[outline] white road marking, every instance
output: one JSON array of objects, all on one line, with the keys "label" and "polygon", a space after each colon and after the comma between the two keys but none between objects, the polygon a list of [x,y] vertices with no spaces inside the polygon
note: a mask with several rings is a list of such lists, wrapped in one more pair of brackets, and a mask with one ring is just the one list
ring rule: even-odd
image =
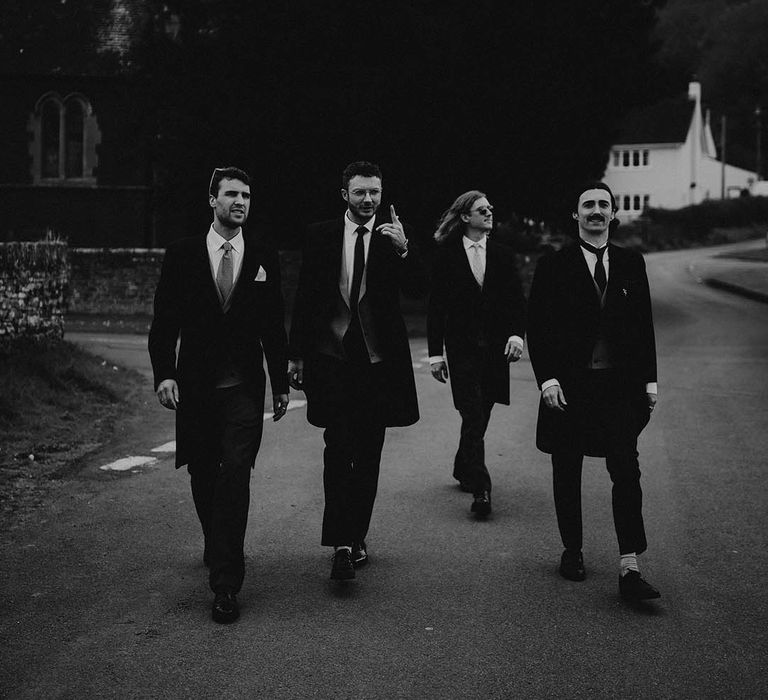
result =
[{"label": "white road marking", "polygon": [[156,453],[170,453],[176,451],[176,441],[169,441],[157,447],[151,449],[151,452]]},{"label": "white road marking", "polygon": [[151,464],[157,462],[157,458],[144,456],[128,456],[130,457],[125,457],[100,467],[101,470],[126,471],[138,466]]}]

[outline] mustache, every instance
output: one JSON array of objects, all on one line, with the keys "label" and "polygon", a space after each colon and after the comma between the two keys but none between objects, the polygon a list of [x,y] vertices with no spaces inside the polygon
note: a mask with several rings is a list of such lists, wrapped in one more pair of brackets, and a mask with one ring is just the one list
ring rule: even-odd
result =
[{"label": "mustache", "polygon": [[601,222],[605,221],[605,217],[602,215],[598,214],[594,214],[587,217],[588,222],[589,221],[594,221]]}]

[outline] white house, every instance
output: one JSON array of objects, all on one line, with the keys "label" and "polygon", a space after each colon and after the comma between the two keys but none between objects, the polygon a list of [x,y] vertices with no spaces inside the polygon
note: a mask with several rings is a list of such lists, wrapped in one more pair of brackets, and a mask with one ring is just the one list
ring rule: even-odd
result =
[{"label": "white house", "polygon": [[701,105],[701,85],[697,82],[691,82],[687,97],[674,98],[631,114],[623,126],[616,143],[611,149],[604,177],[616,196],[619,207],[618,218],[623,221],[630,221],[638,217],[645,207],[676,209],[710,199],[720,199],[723,191],[726,197],[738,196],[744,188],[750,189],[757,178],[754,172],[722,163],[718,160],[708,117],[703,117]]}]

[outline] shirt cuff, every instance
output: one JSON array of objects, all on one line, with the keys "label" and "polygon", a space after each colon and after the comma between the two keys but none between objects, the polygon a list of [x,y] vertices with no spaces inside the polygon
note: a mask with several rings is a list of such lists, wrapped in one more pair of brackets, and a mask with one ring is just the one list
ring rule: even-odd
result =
[{"label": "shirt cuff", "polygon": [[542,392],[547,389],[553,386],[558,386],[560,385],[558,380],[556,379],[551,379],[542,383],[541,388]]},{"label": "shirt cuff", "polygon": [[657,382],[651,382],[646,384],[646,393],[651,394],[658,394],[658,386]]},{"label": "shirt cuff", "polygon": [[508,339],[508,342],[512,342],[518,345],[522,349],[524,346],[524,341],[520,336],[514,335]]},{"label": "shirt cuff", "polygon": [[439,362],[443,362],[445,361],[443,356],[430,356],[429,359],[430,365],[433,365]]}]

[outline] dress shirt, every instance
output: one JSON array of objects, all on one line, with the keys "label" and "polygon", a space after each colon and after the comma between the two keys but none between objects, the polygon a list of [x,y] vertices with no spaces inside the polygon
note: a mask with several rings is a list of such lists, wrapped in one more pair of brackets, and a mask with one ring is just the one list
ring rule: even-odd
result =
[{"label": "dress shirt", "polygon": [[[216,281],[217,272],[225,251],[221,247],[227,239],[223,238],[211,224],[206,240],[208,255],[214,282]],[[231,254],[233,263],[233,287],[237,282],[242,264],[244,252],[244,240],[241,227],[237,233],[229,242],[232,246]]]},{"label": "dress shirt", "polygon": [[[593,253],[582,246],[579,246],[588,267],[591,276],[594,278],[594,273],[597,261],[597,256]],[[603,263],[606,274],[606,282],[609,278],[609,268],[610,264],[609,260],[610,248],[603,255]],[[542,393],[546,389],[552,386],[559,385],[559,381],[553,378],[542,383],[541,389]],[[646,393],[654,394],[658,394],[658,387],[657,382],[651,382],[646,385]],[[605,246],[599,246],[600,249]]]},{"label": "dress shirt", "polygon": [[374,221],[376,217],[372,217],[365,224],[357,224],[351,221],[348,210],[345,216],[344,239],[344,261],[347,273],[347,292],[351,294],[354,268],[354,251],[358,233],[356,232],[360,225],[364,226],[368,231],[363,235],[365,260],[367,265],[367,260]]},{"label": "dress shirt", "polygon": [[[485,277],[486,265],[486,257],[487,235],[483,235],[481,239],[476,242],[464,235],[462,241],[470,268],[472,268],[472,258],[475,254],[473,247],[477,242],[481,269],[483,273],[483,278]],[[518,345],[522,349],[524,345],[523,339],[518,336],[514,335],[509,338],[508,342],[512,342]],[[444,361],[444,356],[430,356],[429,361],[431,365]]]}]

